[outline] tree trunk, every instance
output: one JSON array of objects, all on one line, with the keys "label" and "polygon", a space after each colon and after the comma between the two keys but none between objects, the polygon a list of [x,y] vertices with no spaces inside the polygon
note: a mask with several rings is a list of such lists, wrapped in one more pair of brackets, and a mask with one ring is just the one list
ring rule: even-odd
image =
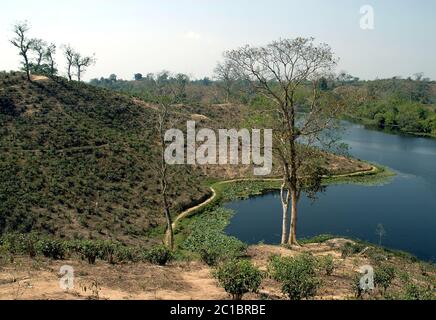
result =
[{"label": "tree trunk", "polygon": [[81,80],[81,70],[79,66],[77,76],[78,78],[78,82],[82,81]]},{"label": "tree trunk", "polygon": [[[291,195],[289,189],[285,191],[285,188],[286,184],[284,181],[281,187],[281,198],[283,214],[282,223],[282,235],[281,244],[283,245],[287,244],[288,240],[288,222],[289,204]],[[285,193],[286,191],[286,195],[285,197]]]},{"label": "tree trunk", "polygon": [[167,223],[168,241],[168,246],[172,251],[174,248],[174,235],[172,225],[172,220],[168,204],[167,205],[166,195],[164,196],[165,208],[165,214]]},{"label": "tree trunk", "polygon": [[291,192],[292,201],[291,208],[291,220],[289,236],[289,242],[288,240],[289,245],[299,245],[297,241],[297,232],[296,234],[297,224],[298,210],[297,205],[298,201],[297,197],[297,193],[295,189],[294,188]]},{"label": "tree trunk", "polygon": [[24,56],[25,64],[26,74],[28,82],[29,81],[31,81],[31,77],[30,72],[29,62],[27,57],[26,55],[22,55]]}]

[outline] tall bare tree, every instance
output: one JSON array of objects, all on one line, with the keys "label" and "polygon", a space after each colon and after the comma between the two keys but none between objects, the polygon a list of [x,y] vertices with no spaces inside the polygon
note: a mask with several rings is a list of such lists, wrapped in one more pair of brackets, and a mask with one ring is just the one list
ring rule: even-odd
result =
[{"label": "tall bare tree", "polygon": [[35,57],[35,63],[31,63],[31,67],[34,71],[35,72],[40,72],[41,70],[42,65],[44,61],[46,51],[47,47],[47,43],[44,40],[40,39],[33,39],[31,49],[33,53],[34,51]]},{"label": "tall bare tree", "polygon": [[170,108],[169,100],[163,97],[159,103],[159,110],[157,126],[157,130],[159,137],[160,159],[158,171],[159,175],[160,187],[160,191],[162,202],[162,206],[164,214],[166,219],[167,227],[167,244],[170,249],[174,249],[174,233],[173,229],[170,205],[168,193],[169,184],[168,179],[168,165],[165,160],[165,151],[166,145],[165,138],[165,134],[169,117],[169,106]]},{"label": "tall bare tree", "polygon": [[232,93],[232,89],[236,79],[234,74],[232,70],[232,65],[228,63],[224,62],[225,63],[219,63],[215,69],[214,74],[215,72],[215,77],[219,82],[220,80],[220,86],[224,89],[226,97],[225,99],[226,103],[228,103],[230,99],[230,97]]},{"label": "tall bare tree", "polygon": [[96,60],[94,56],[83,56],[79,53],[77,51],[74,55],[73,60],[73,66],[76,68],[77,72],[77,78],[79,82],[81,81],[81,77],[84,72],[85,72],[87,68],[95,64]]},{"label": "tall bare tree", "polygon": [[[298,245],[297,236],[298,204],[302,192],[306,192],[309,196],[313,196],[323,188],[321,183],[322,177],[325,172],[320,163],[321,151],[314,147],[320,143],[333,143],[327,141],[334,137],[326,132],[335,125],[335,115],[340,111],[340,106],[334,103],[334,99],[329,99],[328,93],[320,93],[318,81],[324,75],[330,73],[335,66],[336,62],[330,47],[324,44],[315,44],[314,39],[296,38],[275,41],[265,46],[257,47],[245,46],[239,49],[225,52],[225,63],[238,78],[249,82],[254,90],[264,101],[258,121],[273,128],[274,154],[282,169],[283,178],[281,190],[281,199],[283,214],[282,244]],[[305,114],[300,117],[298,113],[300,109],[305,109]],[[290,224],[288,233],[289,217],[289,207],[291,207]]]},{"label": "tall bare tree", "polygon": [[10,40],[11,44],[19,49],[19,54],[23,59],[23,68],[26,73],[27,79],[29,81],[31,81],[31,74],[30,67],[31,67],[29,59],[29,51],[32,48],[34,40],[27,38],[27,33],[30,29],[30,28],[27,22],[20,22],[16,24],[15,23],[14,28],[15,38]]},{"label": "tall bare tree", "polygon": [[76,51],[69,44],[67,45],[63,45],[63,50],[64,56],[66,60],[67,66],[67,76],[69,81],[72,81],[72,70],[74,62],[74,58],[76,54]]},{"label": "tall bare tree", "polygon": [[56,53],[56,45],[53,43],[52,43],[46,47],[46,50],[44,54],[44,59],[46,60],[48,67],[50,76],[52,76],[52,77],[57,73],[55,59],[54,61],[54,57]]}]

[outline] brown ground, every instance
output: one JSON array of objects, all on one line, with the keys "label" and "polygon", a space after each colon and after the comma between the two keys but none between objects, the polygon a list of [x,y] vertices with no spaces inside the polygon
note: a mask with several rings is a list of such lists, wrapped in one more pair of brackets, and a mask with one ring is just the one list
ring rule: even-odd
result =
[{"label": "brown ground", "polygon": [[[14,263],[8,263],[0,266],[0,299],[91,299],[168,300],[229,299],[228,295],[217,284],[211,273],[211,268],[199,262],[179,262],[173,263],[166,267],[161,267],[143,263],[138,263],[122,265],[111,265],[100,261],[95,265],[90,265],[83,261],[52,261],[45,259],[30,260],[29,258],[17,258]],[[266,270],[268,259],[271,255],[293,256],[304,251],[311,252],[317,256],[330,254],[335,258],[336,269],[332,276],[323,276],[323,285],[315,299],[346,299],[354,297],[351,287],[353,274],[358,271],[359,267],[369,263],[368,259],[362,255],[358,255],[345,259],[341,259],[339,247],[347,240],[341,239],[335,239],[322,244],[309,244],[299,248],[288,249],[275,246],[263,245],[253,246],[248,249],[248,255],[254,263],[261,269]],[[258,294],[247,295],[245,299],[258,299],[262,298],[277,299],[284,299],[278,283],[270,279],[265,279]],[[59,271],[62,265],[71,265],[75,271],[75,286],[73,290],[67,291],[62,290],[59,285],[60,278]]]}]

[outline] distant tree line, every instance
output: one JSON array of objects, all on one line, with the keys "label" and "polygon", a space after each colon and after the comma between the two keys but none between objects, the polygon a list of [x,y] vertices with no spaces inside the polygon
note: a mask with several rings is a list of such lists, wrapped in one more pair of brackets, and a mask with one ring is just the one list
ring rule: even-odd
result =
[{"label": "distant tree line", "polygon": [[[55,57],[57,50],[56,44],[47,42],[38,38],[30,38],[28,34],[30,30],[30,25],[26,22],[20,22],[13,25],[14,38],[10,39],[11,44],[17,48],[22,59],[22,70],[26,73],[27,81],[32,81],[31,74],[53,77],[59,74]],[[62,51],[67,66],[66,70],[69,81],[72,81],[74,76],[77,77],[77,81],[81,81],[83,74],[87,68],[95,64],[96,60],[94,56],[84,56],[69,45],[61,45]]]}]

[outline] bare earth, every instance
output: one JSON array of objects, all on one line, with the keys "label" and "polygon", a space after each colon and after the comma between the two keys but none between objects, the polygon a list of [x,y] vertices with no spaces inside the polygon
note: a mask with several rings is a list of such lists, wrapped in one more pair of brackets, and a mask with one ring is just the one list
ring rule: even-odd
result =
[{"label": "bare earth", "polygon": [[[84,261],[52,261],[40,258],[35,260],[22,257],[15,259],[15,263],[8,263],[0,266],[0,299],[41,299],[46,300],[69,299],[152,300],[204,300],[229,299],[228,295],[217,284],[211,273],[211,268],[199,262],[177,262],[165,267],[161,267],[143,263],[136,263],[121,265],[111,265],[100,261],[95,265],[90,265]],[[322,244],[310,244],[299,248],[287,249],[275,246],[262,245],[249,247],[248,254],[254,263],[262,269],[266,270],[268,258],[275,253],[284,256],[291,256],[306,251],[318,256],[330,254],[334,256],[337,268],[332,276],[323,277],[324,284],[316,299],[347,299],[353,296],[350,285],[353,271],[357,271],[359,267],[367,263],[366,258],[358,256],[351,257],[344,260],[340,256],[339,246],[347,239],[335,239]],[[244,299],[258,299],[263,298],[284,299],[280,291],[280,285],[271,279],[265,279],[259,293],[247,295]],[[73,266],[75,273],[74,289],[67,291],[60,289],[60,268],[64,265]]]}]

